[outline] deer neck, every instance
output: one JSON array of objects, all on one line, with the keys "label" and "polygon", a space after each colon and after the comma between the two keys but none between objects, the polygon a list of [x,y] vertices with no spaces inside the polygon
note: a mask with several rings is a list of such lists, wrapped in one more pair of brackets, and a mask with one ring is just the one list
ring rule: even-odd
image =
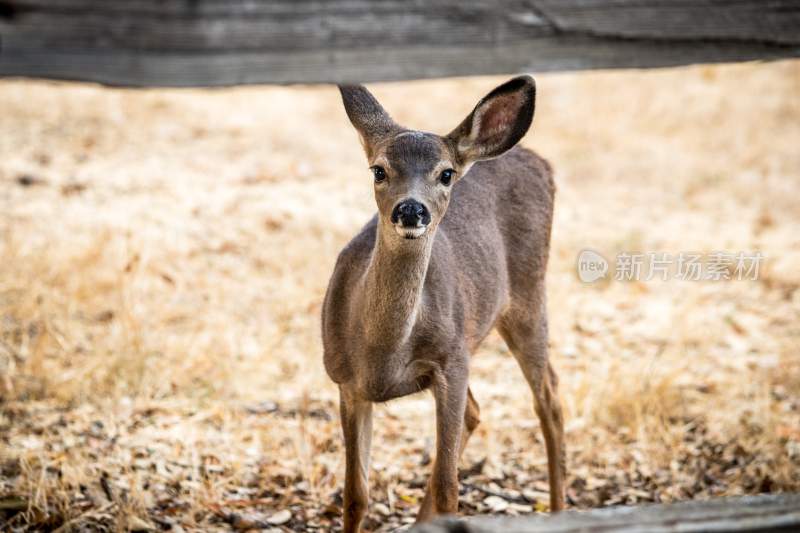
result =
[{"label": "deer neck", "polygon": [[356,299],[360,308],[355,311],[362,316],[363,335],[371,348],[391,353],[401,347],[409,338],[420,311],[424,285],[430,260],[434,235],[433,228],[423,236],[414,240],[405,240],[398,237],[391,226],[379,221],[376,238],[369,265],[361,283],[361,298]]}]

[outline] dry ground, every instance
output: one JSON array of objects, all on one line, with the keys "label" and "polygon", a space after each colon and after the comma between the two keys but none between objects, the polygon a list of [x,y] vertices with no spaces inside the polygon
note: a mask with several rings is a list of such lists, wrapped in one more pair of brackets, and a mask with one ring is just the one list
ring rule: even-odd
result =
[{"label": "dry ground", "polygon": [[[373,212],[371,185],[360,150],[333,87],[266,87],[217,90],[112,90],[89,85],[10,81],[0,83],[0,529],[219,529],[261,527],[295,530],[327,529],[338,523],[343,453],[336,412],[336,391],[322,369],[318,319],[320,304],[337,251]],[[575,508],[800,489],[800,77],[800,61],[648,71],[540,75],[535,126],[524,142],[553,162],[559,187],[548,284],[552,351],[567,415],[570,503]],[[465,455],[463,512],[527,513],[546,509],[545,459],[541,438],[524,381],[501,341],[492,335],[473,360],[472,383],[484,419]],[[412,520],[428,470],[433,432],[431,398],[425,394],[381,406],[377,412],[369,528],[384,531]],[[612,256],[621,251],[762,251],[767,257],[758,281],[581,283],[575,275],[575,255],[586,246]],[[453,128],[499,77],[376,85],[374,90],[401,123],[441,133]]]}]

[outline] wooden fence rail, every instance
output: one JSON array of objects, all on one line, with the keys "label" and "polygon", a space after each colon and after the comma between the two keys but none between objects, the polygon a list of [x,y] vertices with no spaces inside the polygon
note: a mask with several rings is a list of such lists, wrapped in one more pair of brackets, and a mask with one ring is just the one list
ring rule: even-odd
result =
[{"label": "wooden fence rail", "polygon": [[601,68],[654,67],[695,63],[800,57],[800,3],[796,0],[279,0],[0,0],[0,76],[24,76],[91,81],[125,86],[206,86],[254,83],[303,83],[392,80],[447,76]]},{"label": "wooden fence rail", "polygon": [[783,494],[730,498],[707,501],[694,501],[670,504],[613,507],[585,512],[568,511],[553,516],[539,515],[531,517],[501,518],[483,517],[466,520],[448,519],[414,528],[412,533],[569,533],[592,532],[658,533],[675,532],[688,533],[711,532],[763,533],[770,532],[800,532],[800,494]]}]

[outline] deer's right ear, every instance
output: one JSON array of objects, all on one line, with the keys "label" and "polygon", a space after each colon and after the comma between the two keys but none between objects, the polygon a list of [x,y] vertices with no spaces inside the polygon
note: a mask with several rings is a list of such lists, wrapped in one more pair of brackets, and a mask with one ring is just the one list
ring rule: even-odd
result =
[{"label": "deer's right ear", "polygon": [[365,150],[369,154],[373,146],[392,132],[397,126],[388,114],[369,91],[363,85],[340,85],[339,88],[347,115],[353,125],[358,132]]},{"label": "deer's right ear", "polygon": [[513,147],[527,133],[532,121],[535,104],[535,82],[531,76],[519,76],[496,88],[480,100],[470,115],[447,137],[454,142],[460,161],[465,164],[484,159],[497,157]]}]

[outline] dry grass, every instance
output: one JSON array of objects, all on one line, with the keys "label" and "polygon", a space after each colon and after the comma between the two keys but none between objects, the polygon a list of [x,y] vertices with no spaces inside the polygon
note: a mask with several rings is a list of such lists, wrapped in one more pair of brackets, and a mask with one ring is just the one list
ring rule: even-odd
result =
[{"label": "dry grass", "polygon": [[[82,85],[4,80],[0,85],[0,329],[2,493],[7,527],[139,529],[246,528],[250,518],[289,509],[293,518],[279,527],[303,530],[333,524],[343,467],[333,388],[322,369],[318,321],[320,303],[337,251],[375,209],[358,144],[332,87],[125,91]],[[800,239],[796,232],[800,211],[800,61],[637,72],[601,72],[539,76],[539,100],[534,129],[524,142],[554,163],[559,189],[549,279],[552,358],[561,377],[571,472],[569,494],[576,507],[800,489]],[[543,447],[524,382],[501,341],[493,335],[474,359],[472,382],[484,419],[465,456],[474,467],[464,505],[466,512],[486,512],[485,490],[499,492],[514,502],[509,513],[541,509],[541,490],[546,490]],[[386,404],[377,411],[374,463],[372,528],[385,529],[412,516],[424,482],[432,434],[432,401],[424,395]],[[581,284],[574,275],[575,255],[586,246],[612,256],[623,250],[681,251],[760,250],[769,258],[759,282],[668,282]],[[498,77],[378,85],[374,90],[400,122],[441,133],[451,128]],[[347,216],[328,217],[330,203]]]}]

